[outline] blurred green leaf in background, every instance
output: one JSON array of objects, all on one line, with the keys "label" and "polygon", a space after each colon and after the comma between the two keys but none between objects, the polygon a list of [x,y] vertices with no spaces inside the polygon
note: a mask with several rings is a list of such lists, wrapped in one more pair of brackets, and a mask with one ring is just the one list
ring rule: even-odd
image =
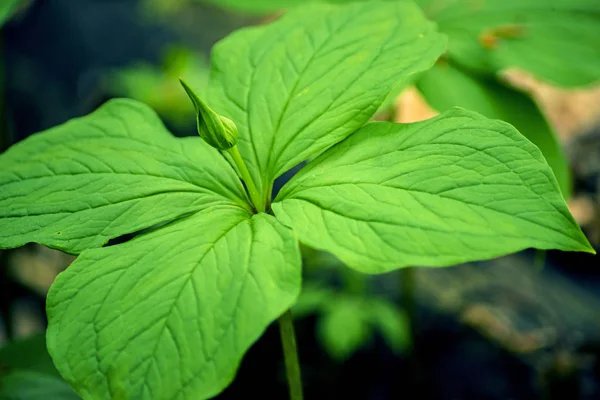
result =
[{"label": "blurred green leaf in background", "polygon": [[19,7],[28,3],[28,0],[2,0],[0,3],[0,28],[12,17]]},{"label": "blurred green leaf in background", "polygon": [[598,25],[600,21],[600,2],[596,0],[484,0],[473,1],[452,0],[417,0],[428,17],[438,23],[440,30],[449,36],[448,58],[460,65],[477,71],[497,73],[507,68],[514,67],[529,71],[542,80],[560,86],[585,86],[600,80],[600,52],[598,48]]},{"label": "blurred green leaf in background", "polygon": [[113,95],[136,99],[149,105],[165,120],[176,128],[184,128],[193,123],[195,114],[187,96],[181,89],[178,78],[183,76],[200,95],[204,97],[206,88],[208,84],[209,72],[208,61],[199,53],[183,46],[172,46],[165,52],[162,65],[157,66],[147,62],[142,62],[114,71],[108,76],[109,90]]},{"label": "blurred green leaf in background", "polygon": [[66,382],[62,379],[54,366],[46,348],[45,336],[41,334],[11,342],[0,350],[0,399],[5,400],[70,400],[79,398]]},{"label": "blurred green leaf in background", "polygon": [[45,335],[39,334],[23,339],[10,342],[4,347],[0,348],[0,371],[7,370],[29,370],[48,375],[60,376],[53,363],[46,349],[46,344]]},{"label": "blurred green leaf in background", "polygon": [[24,371],[16,371],[0,376],[0,399],[5,400],[76,400],[80,398],[70,387],[65,381],[58,377],[37,372],[22,370]]}]

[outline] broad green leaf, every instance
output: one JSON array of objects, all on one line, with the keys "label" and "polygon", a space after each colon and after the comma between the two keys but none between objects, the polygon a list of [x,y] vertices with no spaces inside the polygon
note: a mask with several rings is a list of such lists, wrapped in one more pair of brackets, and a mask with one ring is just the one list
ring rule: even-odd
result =
[{"label": "broad green leaf", "polygon": [[0,399],[5,400],[76,400],[80,398],[77,395],[66,382],[58,377],[37,372],[23,370],[11,372],[6,375],[0,375]]},{"label": "broad green leaf", "polygon": [[213,206],[229,204],[247,208],[244,190],[234,171],[220,154],[197,137],[181,139],[173,137],[164,127],[153,111],[143,104],[130,100],[111,100],[89,116],[72,120],[64,124],[33,136],[13,146],[0,157],[0,248],[18,247],[28,242],[36,242],[71,253],[78,253],[87,248],[102,246],[111,238],[133,232]]},{"label": "broad green leaf", "polygon": [[471,74],[451,63],[438,63],[431,69],[422,74],[417,84],[418,88],[431,106],[439,111],[444,111],[457,106],[478,112],[489,118],[500,119],[510,123],[539,148],[555,174],[563,195],[568,198],[571,192],[571,184],[569,167],[567,159],[555,133],[549,125],[537,106],[528,96],[499,82],[492,76],[482,76],[475,74]]},{"label": "broad green leaf", "polygon": [[391,302],[381,299],[370,299],[367,312],[375,329],[380,333],[387,344],[395,353],[399,354],[408,348],[411,344],[410,320],[404,311],[398,308]]},{"label": "broad green leaf", "polygon": [[20,4],[24,3],[24,0],[3,0],[0,3],[0,29],[12,15]]},{"label": "broad green leaf", "polygon": [[294,303],[300,291],[301,267],[297,241],[291,231],[267,214],[254,215],[235,207],[216,207],[208,212],[196,214],[120,245],[84,251],[67,271],[60,274],[49,293],[47,307],[49,326],[47,334],[48,348],[59,371],[84,399],[120,399],[205,399],[216,395],[229,384],[245,351],[259,338],[268,325]]},{"label": "broad green leaf", "polygon": [[273,179],[304,160],[319,153],[347,136],[368,121],[392,88],[412,74],[429,68],[445,48],[445,37],[436,32],[436,26],[425,19],[416,5],[411,2],[375,3],[355,3],[344,7],[322,4],[308,5],[291,11],[275,23],[265,26],[240,30],[217,44],[213,49],[212,70],[208,104],[218,113],[232,119],[239,129],[238,146],[258,187],[265,199],[269,198]]},{"label": "broad green leaf", "polygon": [[600,80],[600,53],[598,41],[600,22],[600,2],[596,0],[482,0],[473,1],[452,0],[418,0],[427,16],[438,23],[441,31],[449,35],[449,57],[464,66],[481,70],[493,72],[510,67],[517,67],[531,72],[538,77],[558,85],[569,86],[587,85]]},{"label": "broad green leaf", "polygon": [[369,273],[378,273],[410,265],[447,266],[473,260],[488,259],[531,247],[572,251],[593,251],[568,209],[560,193],[557,182],[539,150],[507,123],[487,119],[476,113],[460,109],[452,109],[435,118],[415,124],[371,123],[323,154],[303,169],[283,187],[272,207],[277,217],[285,224],[292,227],[304,243],[333,253],[351,267]]},{"label": "broad green leaf", "polygon": [[361,299],[353,299],[352,297],[340,296],[331,302],[318,322],[317,327],[317,333],[324,347],[333,358],[340,360],[344,360],[348,358],[361,347],[370,339],[372,332],[368,322],[368,316],[364,308],[364,304]]}]

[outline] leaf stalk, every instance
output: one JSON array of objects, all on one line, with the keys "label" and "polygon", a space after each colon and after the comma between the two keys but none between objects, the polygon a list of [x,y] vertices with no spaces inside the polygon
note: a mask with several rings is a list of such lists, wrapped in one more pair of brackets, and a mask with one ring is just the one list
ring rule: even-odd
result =
[{"label": "leaf stalk", "polygon": [[259,212],[266,212],[265,203],[259,193],[256,186],[236,145],[226,150],[231,156],[241,175],[241,177],[244,182],[246,186],[251,200],[255,208]]},{"label": "leaf stalk", "polygon": [[294,330],[292,314],[289,308],[278,320],[279,324],[287,378],[289,387],[290,397],[291,400],[303,400],[303,396],[300,366]]}]

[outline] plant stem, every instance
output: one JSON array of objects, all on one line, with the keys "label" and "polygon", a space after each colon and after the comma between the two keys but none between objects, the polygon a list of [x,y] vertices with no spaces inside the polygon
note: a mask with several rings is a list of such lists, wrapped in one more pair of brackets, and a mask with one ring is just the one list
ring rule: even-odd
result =
[{"label": "plant stem", "polygon": [[409,327],[412,347],[407,355],[411,374],[411,384],[414,389],[422,388],[425,383],[423,377],[423,368],[420,359],[420,351],[418,333],[418,324],[417,305],[415,300],[416,282],[415,274],[416,272],[416,267],[407,267],[399,270],[401,297],[401,303],[407,315],[409,322]]},{"label": "plant stem", "polygon": [[14,340],[14,319],[11,310],[14,297],[13,289],[14,285],[11,281],[8,271],[7,259],[5,251],[0,251],[0,316],[4,319],[5,331],[8,341]]},{"label": "plant stem", "polygon": [[300,367],[292,317],[291,310],[288,309],[278,320],[280,329],[280,333],[282,344],[286,369],[286,373],[289,387],[290,397],[291,400],[302,400],[303,398],[301,375]]},{"label": "plant stem", "polygon": [[415,291],[415,284],[414,267],[407,267],[399,270],[401,291],[401,300],[402,306],[406,312],[410,323],[411,338],[414,342],[416,331],[416,323],[417,325],[416,316]]},{"label": "plant stem", "polygon": [[244,181],[248,190],[251,200],[254,206],[258,212],[265,212],[265,204],[260,195],[253,180],[236,145],[231,148],[226,150],[232,157],[242,176],[241,177]]},{"label": "plant stem", "polygon": [[346,290],[353,295],[362,296],[365,294],[367,285],[367,277],[363,274],[357,272],[348,268],[343,268],[341,273],[344,280],[344,285]]},{"label": "plant stem", "polygon": [[543,270],[546,262],[546,251],[544,250],[536,249],[535,251],[534,262],[534,266],[537,271],[540,272]]}]

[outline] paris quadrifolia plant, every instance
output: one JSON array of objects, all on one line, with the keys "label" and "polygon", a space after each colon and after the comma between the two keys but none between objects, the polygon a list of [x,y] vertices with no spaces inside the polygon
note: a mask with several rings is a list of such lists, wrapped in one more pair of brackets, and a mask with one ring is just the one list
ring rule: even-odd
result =
[{"label": "paris quadrifolia plant", "polygon": [[[290,312],[301,290],[300,243],[332,253],[350,267],[371,275],[409,266],[448,266],[472,260],[487,259],[528,248],[594,252],[566,206],[555,178],[539,150],[511,125],[456,107],[432,119],[412,124],[368,122],[388,93],[411,75],[428,70],[446,50],[446,38],[412,1],[307,6],[291,11],[272,24],[239,30],[217,44],[212,53],[211,82],[205,99],[183,84],[197,111],[199,137],[175,138],[147,106],[128,99],[111,100],[91,114],[37,134],[13,146],[0,157],[0,247],[8,249],[35,242],[79,256],[55,281],[47,297],[47,347],[59,371],[83,399],[197,399],[215,397],[232,381],[242,357],[273,321],[279,320],[292,399],[301,399],[300,375]],[[305,160],[310,160],[272,199],[274,179]],[[106,245],[109,240],[134,232],[138,235],[122,244]]]}]

